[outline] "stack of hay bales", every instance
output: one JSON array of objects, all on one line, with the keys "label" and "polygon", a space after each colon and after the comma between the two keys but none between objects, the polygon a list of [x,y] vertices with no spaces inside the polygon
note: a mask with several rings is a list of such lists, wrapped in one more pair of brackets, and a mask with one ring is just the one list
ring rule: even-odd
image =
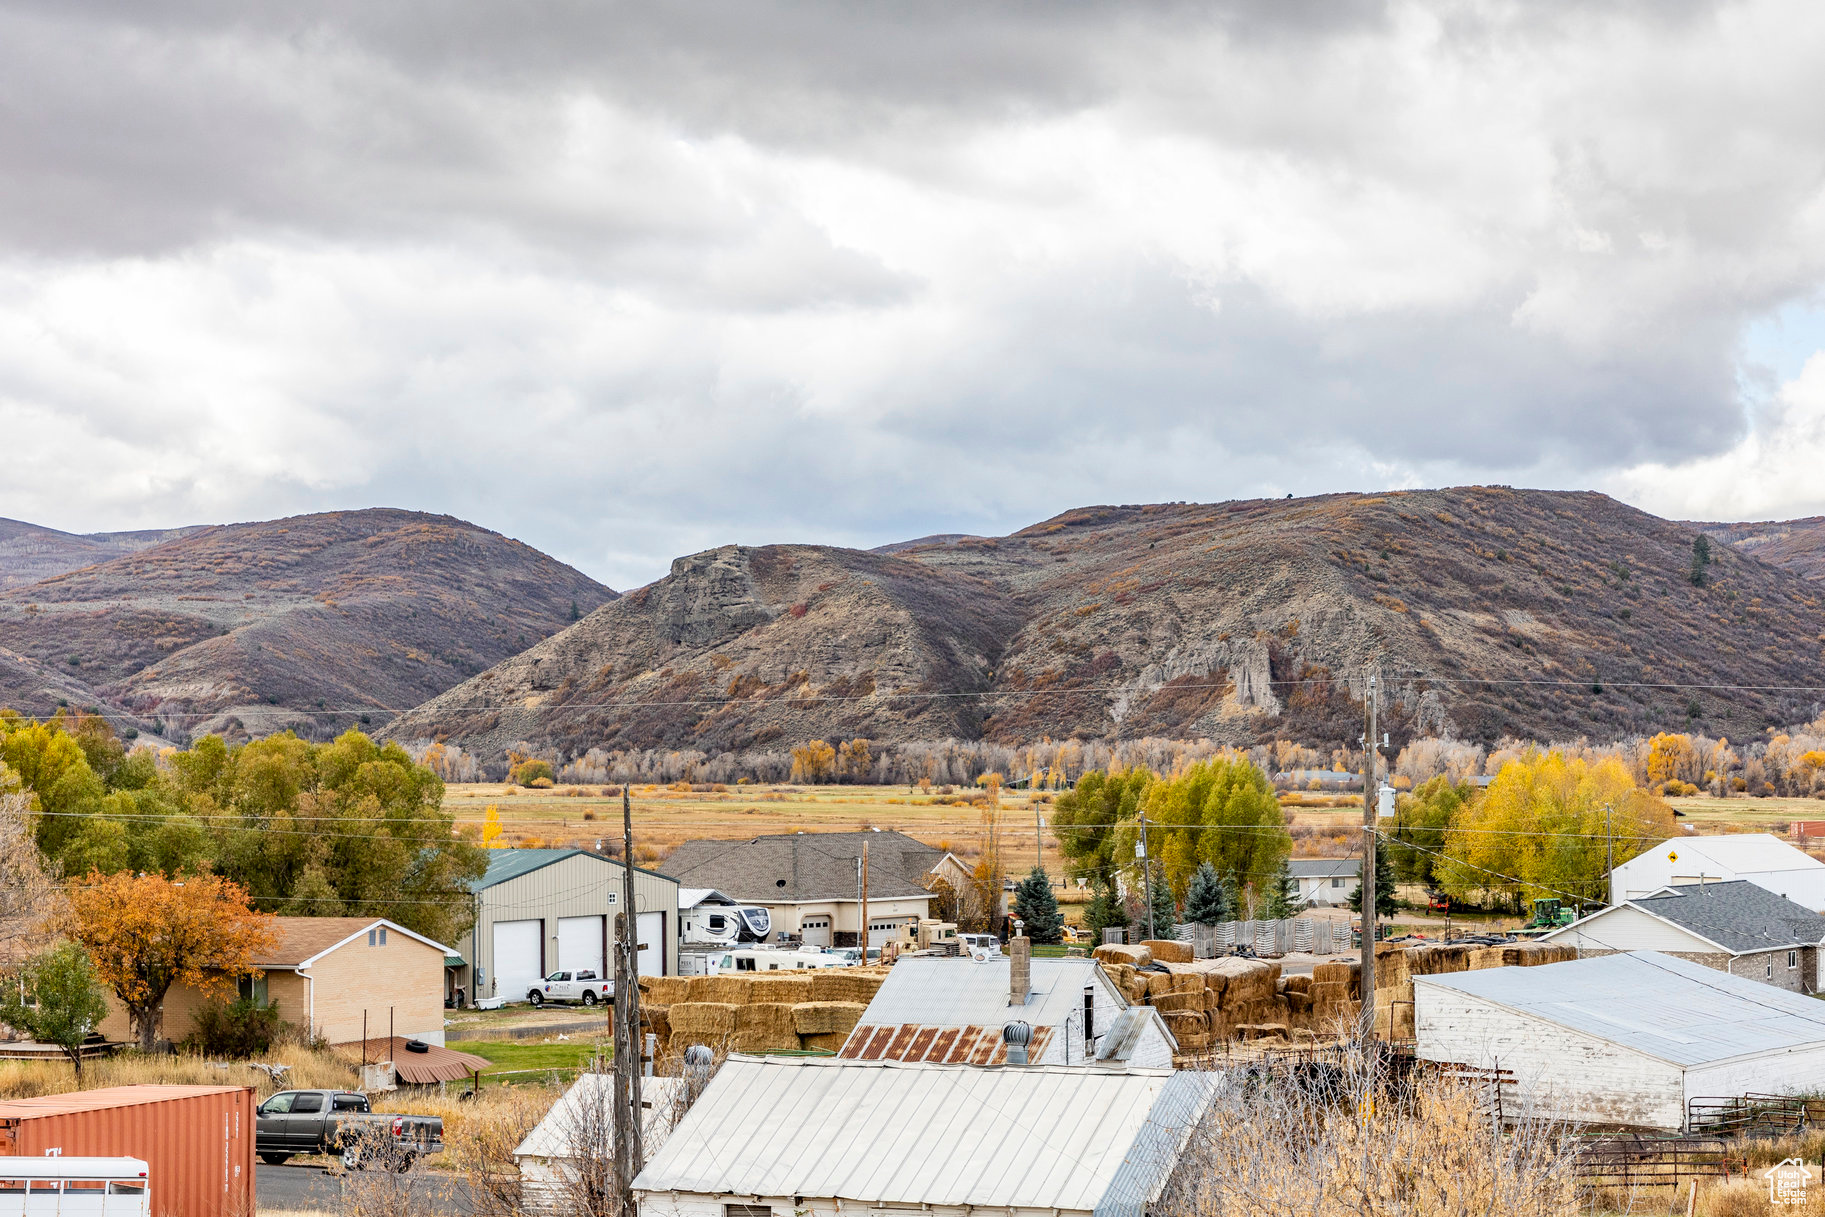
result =
[{"label": "stack of hay bales", "polygon": [[1138,945],[1149,952],[1153,962],[1163,963],[1192,963],[1195,957],[1191,943],[1172,940],[1145,940]]},{"label": "stack of hay bales", "polygon": [[659,1042],[659,1056],[669,1058],[694,1043],[737,1052],[773,1052],[806,1049],[834,1051],[841,1047],[885,978],[885,968],[800,969],[744,975],[685,977],[642,977],[642,1021]]},{"label": "stack of hay bales", "polygon": [[1214,961],[1203,974],[1206,987],[1207,1013],[1213,1040],[1288,1034],[1288,1004],[1280,989],[1280,964],[1258,960],[1226,958]]},{"label": "stack of hay bales", "polygon": [[1328,1036],[1348,1033],[1350,1026],[1358,1019],[1361,1002],[1360,962],[1335,961],[1315,964],[1307,990],[1308,1007],[1303,1025],[1321,1035]]},{"label": "stack of hay bales", "polygon": [[1396,1040],[1415,1038],[1413,977],[1512,966],[1528,967],[1567,961],[1578,956],[1574,947],[1536,942],[1518,942],[1486,946],[1450,945],[1436,944],[1393,951],[1377,958],[1375,1027],[1378,1034]]}]

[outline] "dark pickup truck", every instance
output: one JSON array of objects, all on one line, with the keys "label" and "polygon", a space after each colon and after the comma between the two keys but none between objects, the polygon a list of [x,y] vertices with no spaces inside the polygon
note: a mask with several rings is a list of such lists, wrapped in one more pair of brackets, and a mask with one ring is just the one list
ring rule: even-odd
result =
[{"label": "dark pickup truck", "polygon": [[372,1163],[383,1163],[403,1172],[418,1158],[442,1150],[442,1119],[434,1117],[373,1113],[365,1094],[332,1090],[293,1090],[276,1093],[260,1105],[256,1114],[256,1152],[265,1163],[277,1165],[298,1154],[338,1153],[346,1169],[360,1169]]}]

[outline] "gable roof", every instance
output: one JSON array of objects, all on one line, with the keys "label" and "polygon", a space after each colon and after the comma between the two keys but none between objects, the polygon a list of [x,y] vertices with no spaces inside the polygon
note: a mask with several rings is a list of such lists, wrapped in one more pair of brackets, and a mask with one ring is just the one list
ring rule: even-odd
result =
[{"label": "gable roof", "polygon": [[685,885],[712,887],[740,901],[763,902],[857,899],[857,863],[864,840],[869,845],[868,882],[870,900],[929,895],[923,878],[944,855],[942,851],[895,831],[775,834],[745,839],[700,839],[684,842],[663,862],[663,873]]},{"label": "gable roof", "polygon": [[1192,1126],[1207,1108],[1219,1074],[1157,1070],[1110,1071],[1034,1066],[995,1069],[891,1062],[864,1063],[731,1055],[665,1144],[632,1182],[637,1193],[676,1192],[734,1196],[831,1198],[883,1205],[1046,1209],[1139,1217],[1163,1189]]},{"label": "gable roof", "polygon": [[1290,874],[1296,878],[1358,877],[1360,873],[1360,860],[1352,858],[1321,858],[1317,859],[1289,859],[1288,864]]},{"label": "gable roof", "polygon": [[[911,957],[897,961],[839,1052],[841,1059],[927,1061],[984,1065],[1005,1063],[1007,1049],[1000,1032],[1010,1020],[1025,1021],[1034,1030],[1028,1051],[1038,1060],[1056,1036],[1067,1034],[1068,1021],[1081,1010],[1083,989],[1091,985],[1101,988],[1104,998],[1128,1014],[1131,1006],[1093,958],[1032,959],[1027,1001],[1018,1007],[1009,1004],[1011,959],[1003,955],[980,962],[964,957]],[[1099,1049],[1108,1049],[1107,1059],[1127,1059],[1147,1021],[1143,1017],[1118,1043],[1110,1027],[1099,1039]],[[1159,1025],[1169,1044],[1174,1042],[1161,1019]],[[1153,1007],[1139,1007],[1154,1015]]]},{"label": "gable roof", "polygon": [[[1665,860],[1669,851],[1683,855],[1678,863],[1673,863],[1681,874],[1698,873],[1692,866],[1693,857],[1708,860],[1722,870],[1753,873],[1802,870],[1825,870],[1825,864],[1773,835],[1765,833],[1694,835],[1667,840],[1636,857],[1650,859],[1653,866]],[[1637,860],[1631,859],[1629,863],[1619,864],[1618,870]]]},{"label": "gable roof", "polygon": [[1737,954],[1825,942],[1825,918],[1748,880],[1671,887],[1653,895],[1631,899],[1628,904],[1698,935],[1732,953]]},{"label": "gable roof", "polygon": [[734,906],[738,903],[732,898],[713,888],[695,888],[679,887],[678,908],[681,913],[692,910],[701,904],[710,904],[720,906]]},{"label": "gable roof", "polygon": [[1412,978],[1417,990],[1435,986],[1456,991],[1686,1067],[1742,1057],[1825,1045],[1825,1003],[1659,952],[1643,951],[1596,957],[1531,968],[1506,967]]},{"label": "gable roof", "polygon": [[[582,855],[613,867],[622,866],[619,860],[578,847],[562,848],[509,848],[489,850],[488,868],[483,875],[469,884],[469,891],[477,892],[520,877],[576,855]],[[674,876],[636,866],[634,871],[674,881]]]},{"label": "gable roof", "polygon": [[385,918],[375,917],[302,917],[283,916],[275,918],[276,939],[273,946],[252,961],[258,968],[287,970],[305,967],[333,949],[366,933],[370,928],[385,926],[390,932],[403,935],[429,946],[448,956],[453,953],[449,948]]}]

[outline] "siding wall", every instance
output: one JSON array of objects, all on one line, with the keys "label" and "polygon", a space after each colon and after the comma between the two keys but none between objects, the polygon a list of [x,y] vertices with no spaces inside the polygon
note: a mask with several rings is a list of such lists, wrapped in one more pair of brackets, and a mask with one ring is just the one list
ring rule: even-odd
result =
[{"label": "siding wall", "polygon": [[[495,997],[494,922],[542,919],[547,971],[556,966],[558,920],[565,917],[604,916],[608,935],[613,935],[613,916],[619,913],[624,871],[617,861],[580,853],[476,893],[477,924],[456,945],[469,966],[461,969],[459,981],[472,997]],[[665,916],[664,955],[666,973],[676,975],[679,931],[677,881],[636,868],[634,875],[636,912],[659,912]],[[473,966],[480,964],[487,979],[479,988],[472,984]]]},{"label": "siding wall", "polygon": [[1825,1044],[1725,1063],[1692,1068],[1686,1072],[1685,1097],[1690,1098],[1733,1097],[1751,1093],[1772,1094],[1815,1094],[1825,1090]]},{"label": "siding wall", "polygon": [[989,1217],[1090,1217],[1090,1210],[1038,1209],[1007,1206],[975,1210],[968,1206],[934,1204],[923,1207],[896,1205],[877,1206],[863,1201],[840,1202],[829,1198],[797,1197],[762,1197],[661,1192],[636,1192],[639,1217],[725,1217],[725,1205],[768,1206],[775,1217],[903,1217],[910,1213],[922,1217],[972,1217],[977,1213]]},{"label": "siding wall", "polygon": [[443,951],[395,931],[388,933],[385,945],[368,946],[365,934],[316,961],[308,970],[314,990],[315,1029],[333,1045],[355,1041],[362,1038],[365,1011],[369,1037],[388,1035],[390,1007],[394,1035],[420,1038],[439,1045],[444,1043],[443,1010],[444,962]]},{"label": "siding wall", "polygon": [[1697,953],[1715,953],[1717,946],[1676,926],[1628,906],[1620,904],[1548,936],[1547,940],[1555,944],[1573,946],[1592,953],[1649,950],[1689,957]]},{"label": "siding wall", "polygon": [[1520,1104],[1561,1119],[1675,1130],[1683,1128],[1685,1114],[1683,1069],[1610,1042],[1414,977],[1418,1055],[1422,1058],[1511,1071],[1516,1080],[1515,1095]]}]

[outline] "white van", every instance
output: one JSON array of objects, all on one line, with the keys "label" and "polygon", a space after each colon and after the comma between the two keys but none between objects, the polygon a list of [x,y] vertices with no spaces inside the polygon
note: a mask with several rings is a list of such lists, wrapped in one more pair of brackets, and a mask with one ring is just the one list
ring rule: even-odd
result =
[{"label": "white van", "polygon": [[42,1157],[0,1157],[0,1217],[151,1217],[147,1162],[132,1158],[46,1156]]},{"label": "white van", "polygon": [[857,961],[840,954],[813,947],[791,950],[763,947],[754,947],[709,954],[707,958],[707,974],[744,974],[758,972],[800,969],[816,969],[851,966]]}]

